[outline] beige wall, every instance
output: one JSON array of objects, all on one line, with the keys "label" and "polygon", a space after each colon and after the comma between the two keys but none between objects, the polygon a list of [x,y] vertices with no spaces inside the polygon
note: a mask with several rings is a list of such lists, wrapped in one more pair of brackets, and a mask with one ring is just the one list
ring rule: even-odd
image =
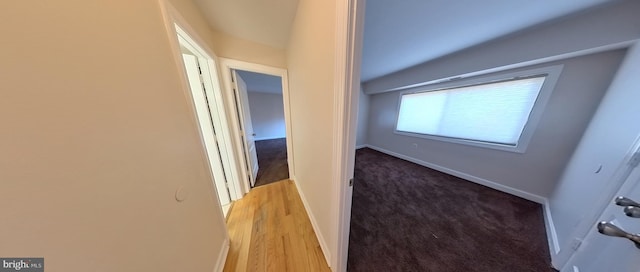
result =
[{"label": "beige wall", "polygon": [[311,220],[315,222],[320,240],[325,254],[332,255],[336,253],[326,251],[336,247],[336,224],[337,214],[333,214],[331,202],[337,193],[333,189],[332,172],[333,118],[335,43],[334,29],[335,25],[335,1],[320,1],[300,0],[287,52],[287,60],[289,76],[293,142],[296,182],[299,187],[299,191],[310,213]]},{"label": "beige wall", "polygon": [[199,33],[200,38],[206,43],[208,47],[214,51],[217,56],[281,68],[286,68],[285,50],[276,48],[269,46],[238,38],[231,35],[213,30],[209,27],[198,7],[190,0],[169,0],[171,4],[182,16],[193,29]]},{"label": "beige wall", "polygon": [[286,69],[287,66],[284,49],[280,49],[238,38],[221,32],[213,31],[212,33],[213,37],[214,49],[217,55],[221,57],[233,59]]},{"label": "beige wall", "polygon": [[197,37],[191,37],[199,39],[198,42],[207,43],[200,46],[206,46],[210,51],[214,50],[214,34],[197,6],[190,0],[166,0],[171,4],[167,6],[170,11],[175,11],[174,16],[177,14],[176,18],[181,27],[190,28],[185,31],[192,31],[197,33]]},{"label": "beige wall", "polygon": [[[224,223],[214,193],[192,109],[187,102],[185,86],[178,75],[182,72],[176,64],[157,1],[48,1],[3,1],[0,5],[0,32],[5,37],[0,45],[0,179],[2,190],[0,201],[0,256],[45,257],[46,271],[212,271],[226,236]],[[189,192],[188,200],[180,203],[175,200],[176,189],[182,186]]]}]

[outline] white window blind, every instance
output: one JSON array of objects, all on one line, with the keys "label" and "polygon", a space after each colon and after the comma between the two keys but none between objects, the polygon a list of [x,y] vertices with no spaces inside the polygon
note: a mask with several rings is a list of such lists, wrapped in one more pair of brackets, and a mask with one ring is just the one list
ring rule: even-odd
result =
[{"label": "white window blind", "polygon": [[517,146],[518,142],[528,120],[547,75],[541,75],[522,79],[515,79],[498,82],[431,91],[405,94],[401,95],[399,114],[396,126],[396,131],[437,136],[490,143],[512,146]]}]

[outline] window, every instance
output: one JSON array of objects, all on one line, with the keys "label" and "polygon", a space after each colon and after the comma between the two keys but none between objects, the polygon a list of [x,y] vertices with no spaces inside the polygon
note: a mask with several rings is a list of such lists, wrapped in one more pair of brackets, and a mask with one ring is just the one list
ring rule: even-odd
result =
[{"label": "window", "polygon": [[533,129],[532,121],[536,121],[542,111],[534,109],[543,107],[559,74],[559,67],[555,74],[549,69],[542,71],[533,71],[476,80],[472,82],[459,83],[455,86],[433,89],[420,88],[413,91],[401,94],[396,130],[397,133],[448,141],[464,143],[520,152],[524,151]]}]

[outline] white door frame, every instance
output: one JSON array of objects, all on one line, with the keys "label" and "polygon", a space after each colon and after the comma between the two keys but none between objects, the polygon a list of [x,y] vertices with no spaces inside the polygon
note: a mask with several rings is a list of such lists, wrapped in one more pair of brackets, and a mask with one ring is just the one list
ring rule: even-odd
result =
[{"label": "white door frame", "polygon": [[350,184],[354,176],[357,116],[360,85],[360,75],[364,22],[365,0],[349,0],[337,3],[336,42],[334,100],[334,130],[335,139],[332,152],[334,160],[332,175],[334,189],[336,193],[333,208],[335,216],[336,240],[335,246],[332,250],[335,255],[330,257],[332,271],[346,271],[347,263],[353,188]]},{"label": "white door frame", "polygon": [[231,199],[227,183],[227,175],[228,162],[225,163],[222,155],[224,147],[218,139],[220,131],[219,120],[213,120],[218,118],[211,113],[216,111],[216,105],[213,99],[207,97],[205,93],[206,89],[210,88],[210,82],[205,82],[200,72],[207,69],[198,63],[204,59],[198,56],[189,49],[191,47],[178,35],[179,42],[184,48],[183,56],[188,80],[190,84],[191,94],[198,118],[199,127],[207,154],[208,160],[210,167],[210,172],[213,177],[217,193],[225,215],[228,208],[231,203]]},{"label": "white door frame", "polygon": [[[619,167],[615,176],[611,181],[611,185],[607,189],[608,193],[604,194],[596,204],[603,207],[598,206],[592,211],[597,214],[592,222],[586,222],[592,217],[587,217],[580,223],[585,226],[586,234],[581,239],[581,243],[587,246],[591,245],[589,239],[594,233],[597,223],[602,220],[606,215],[608,210],[612,204],[613,200],[616,196],[629,196],[621,193],[629,190],[638,184],[638,167],[632,161],[636,152],[640,152],[640,135],[636,139]],[[572,249],[571,254],[567,255],[567,259],[562,266],[557,268],[561,271],[574,271],[573,267],[569,267],[573,259],[580,253],[580,248],[576,249]],[[619,207],[620,211],[621,211],[623,207]],[[608,192],[610,188],[612,192]]]},{"label": "white door frame", "polygon": [[[280,68],[225,58],[219,58],[219,62],[221,69],[222,81],[225,87],[227,109],[231,112],[237,112],[238,109],[234,98],[233,85],[231,81],[231,76],[232,70],[241,70],[271,75],[280,77],[282,81],[282,86],[286,134],[287,156],[289,171],[289,180],[295,180],[294,163],[292,128],[291,124],[290,95],[288,84],[287,70]],[[232,131],[235,144],[235,149],[238,154],[244,154],[240,132],[238,125],[234,125]],[[246,167],[241,167],[242,181],[238,191],[243,195],[251,189]],[[241,124],[237,114],[228,114],[229,124]],[[245,156],[240,156],[242,161],[238,162],[242,165],[247,164]]]},{"label": "white door frame", "polygon": [[[578,239],[583,240],[587,236],[594,226],[594,225],[608,206],[611,200],[621,188],[633,170],[628,164],[634,152],[640,148],[640,140],[637,140],[628,151],[623,160],[621,165],[618,166],[609,183],[604,190],[599,199],[594,199],[594,205],[575,228],[571,234],[572,240],[563,245],[557,244],[559,251],[554,255],[552,251],[552,265],[556,268],[562,268],[566,265],[576,252],[572,245],[574,239]],[[628,51],[621,65],[618,69],[609,87],[614,84],[617,77],[622,73],[634,73],[636,72],[624,67],[624,63],[630,56],[629,52],[633,50],[637,52],[640,50],[640,40],[635,40],[620,44],[622,48],[626,48]],[[555,228],[551,231],[555,234]]]},{"label": "white door frame", "polygon": [[223,163],[225,172],[227,176],[227,185],[231,199],[235,201],[237,194],[236,186],[233,186],[233,181],[237,179],[237,174],[234,170],[234,166],[235,159],[232,153],[233,149],[231,144],[228,126],[226,123],[228,113],[225,110],[224,100],[220,86],[216,63],[214,59],[185,31],[176,22],[175,27],[177,35],[180,39],[179,43],[193,53],[195,53],[198,58],[202,72],[202,79],[205,85],[206,96],[210,103],[215,103],[216,112],[211,112],[212,117],[216,131],[216,136],[220,149],[220,153]]},{"label": "white door frame", "polygon": [[[190,27],[187,22],[173,6],[164,1],[160,1],[162,12],[164,18],[170,44],[177,67],[184,70],[181,47],[177,37],[181,37],[192,47],[190,51],[197,53],[203,59],[200,63],[203,68],[203,79],[206,85],[211,85],[207,89],[207,97],[214,97],[218,113],[221,131],[219,134],[219,142],[224,150],[223,159],[226,163],[225,168],[227,176],[227,183],[231,199],[236,200],[242,197],[239,180],[240,176],[237,154],[235,155],[232,135],[229,128],[228,117],[226,106],[224,102],[225,98],[221,88],[219,70],[217,64],[219,61],[215,53],[205,46],[200,46],[208,44],[203,39],[198,36],[196,31]],[[191,98],[189,83],[184,71],[178,71],[185,89],[185,96]],[[193,112],[193,121],[197,123],[197,119],[194,105],[192,99],[187,99],[188,106]],[[206,156],[203,147],[203,156]],[[217,190],[214,194],[217,199]],[[201,130],[200,134],[202,138]]]}]

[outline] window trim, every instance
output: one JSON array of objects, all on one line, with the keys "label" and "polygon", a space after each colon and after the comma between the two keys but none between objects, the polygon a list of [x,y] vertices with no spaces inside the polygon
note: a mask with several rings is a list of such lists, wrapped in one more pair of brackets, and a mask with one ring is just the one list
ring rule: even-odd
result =
[{"label": "window trim", "polygon": [[[494,73],[476,76],[468,78],[455,77],[448,81],[442,82],[411,88],[400,92],[398,96],[398,104],[396,112],[396,119],[394,125],[394,133],[400,135],[452,143],[486,148],[519,153],[525,152],[533,136],[551,96],[561,73],[563,66],[562,64],[545,67],[509,72]],[[445,90],[473,86],[497,83],[517,79],[522,79],[534,77],[543,75],[547,76],[546,77],[526,123],[516,145],[510,145],[458,138],[401,131],[397,130],[400,108],[403,95]]]}]

